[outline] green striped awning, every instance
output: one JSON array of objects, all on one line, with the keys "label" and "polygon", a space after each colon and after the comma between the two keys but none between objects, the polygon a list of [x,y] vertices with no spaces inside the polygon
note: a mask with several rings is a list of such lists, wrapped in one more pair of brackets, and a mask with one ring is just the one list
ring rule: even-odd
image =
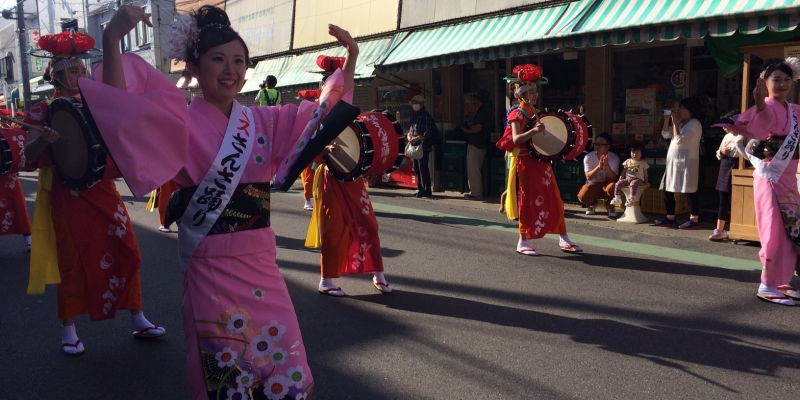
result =
[{"label": "green striped awning", "polygon": [[378,64],[383,72],[396,72],[445,66],[520,56],[555,49],[645,42],[682,38],[700,38],[706,36],[729,36],[736,32],[755,34],[768,29],[775,32],[793,31],[800,21],[800,2],[795,0],[577,0],[572,2],[506,15],[490,17],[462,23],[397,34],[384,60]]},{"label": "green striped awning", "polygon": [[700,38],[707,35],[716,36],[729,36],[737,32],[745,34],[757,34],[767,29],[777,32],[791,31],[796,28],[800,19],[800,3],[796,0],[680,0],[673,1],[652,0],[598,0],[592,11],[571,33],[575,36],[564,43],[575,47],[648,42],[656,40],[671,40],[679,38]]},{"label": "green striped awning", "polygon": [[[337,45],[326,49],[317,50],[289,57],[286,67],[281,71],[280,76],[276,75],[278,79],[277,88],[284,92],[317,88],[322,76],[321,74],[312,72],[322,70],[315,64],[319,55],[337,56],[346,57],[346,50],[341,46]],[[355,80],[358,85],[371,83],[373,77],[376,62],[387,50],[392,43],[394,37],[385,37],[367,41],[359,42],[359,53],[355,71]]]},{"label": "green striped awning", "polygon": [[395,72],[444,66],[525,55],[535,51],[540,52],[550,49],[560,47],[559,37],[569,34],[574,26],[593,4],[595,0],[580,0],[569,3],[565,3],[550,7],[529,10],[509,15],[496,16],[457,24],[412,32],[392,48],[385,60],[380,63],[383,72]]},{"label": "green striped awning", "polygon": [[277,77],[284,68],[288,60],[288,57],[282,57],[278,58],[259,61],[252,75],[245,83],[242,89],[239,93],[244,93],[259,91],[259,85],[265,80],[268,75],[273,75]]}]

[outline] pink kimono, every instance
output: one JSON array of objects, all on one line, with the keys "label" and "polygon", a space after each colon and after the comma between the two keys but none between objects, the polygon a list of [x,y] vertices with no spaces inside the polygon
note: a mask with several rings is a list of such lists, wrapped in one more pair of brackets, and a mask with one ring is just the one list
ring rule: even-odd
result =
[{"label": "pink kimono", "polygon": [[[772,287],[788,285],[792,278],[798,257],[797,249],[793,242],[797,243],[800,236],[800,222],[797,217],[800,210],[800,198],[796,175],[798,164],[797,158],[791,160],[778,181],[773,183],[754,173],[754,197],[756,216],[756,222],[762,247],[759,254],[764,269],[761,278],[763,284]],[[770,98],[766,98],[767,108],[760,113],[754,105],[738,118],[738,122],[745,126],[724,126],[752,139],[763,140],[770,136],[785,136],[789,134],[792,125],[789,110]],[[797,117],[800,118],[800,105],[788,103]]]},{"label": "pink kimono", "polygon": [[[183,318],[187,353],[187,377],[193,399],[227,399],[239,393],[271,399],[306,398],[314,387],[294,309],[276,261],[275,233],[270,227],[204,237],[188,264],[184,277]],[[219,150],[229,119],[200,96],[193,99],[187,113],[183,93],[161,74],[137,56],[125,54],[123,58],[128,92],[100,84],[102,71],[94,71],[96,82],[82,79],[80,85],[86,103],[113,157],[135,195],[140,196],[172,178],[180,187],[196,186],[201,183]],[[305,102],[298,106],[252,107],[256,130],[256,141],[240,183],[269,182],[285,156],[290,153],[312,114],[314,103]]]}]

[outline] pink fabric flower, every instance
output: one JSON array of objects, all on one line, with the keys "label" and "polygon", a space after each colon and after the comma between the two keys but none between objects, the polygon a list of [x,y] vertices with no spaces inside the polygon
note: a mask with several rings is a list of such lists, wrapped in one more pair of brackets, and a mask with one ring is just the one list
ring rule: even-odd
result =
[{"label": "pink fabric flower", "polygon": [[189,14],[179,14],[170,25],[169,53],[169,57],[177,61],[187,61],[189,52],[189,48],[195,40],[198,34],[198,30],[195,18]]}]

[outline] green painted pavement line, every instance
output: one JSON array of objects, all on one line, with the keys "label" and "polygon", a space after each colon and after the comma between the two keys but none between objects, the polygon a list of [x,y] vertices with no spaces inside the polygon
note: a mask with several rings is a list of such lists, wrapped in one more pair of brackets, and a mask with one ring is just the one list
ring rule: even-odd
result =
[{"label": "green painted pavement line", "polygon": [[[613,249],[625,252],[644,255],[688,263],[733,270],[758,271],[762,269],[760,262],[673,248],[646,244],[637,244],[631,248],[630,243],[622,241],[589,235],[570,234],[570,238],[581,244]],[[402,215],[414,215],[429,218],[456,225],[462,225],[513,233],[518,233],[517,223],[512,224],[499,223],[478,218],[472,218],[406,207],[377,203],[373,201],[372,204],[375,211],[385,212]],[[550,234],[545,236],[551,239],[558,239],[557,235]]]}]

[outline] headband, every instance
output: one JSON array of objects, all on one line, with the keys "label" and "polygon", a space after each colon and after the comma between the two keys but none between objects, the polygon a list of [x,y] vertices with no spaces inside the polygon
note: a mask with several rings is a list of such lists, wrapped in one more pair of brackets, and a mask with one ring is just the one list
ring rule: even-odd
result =
[{"label": "headband", "polygon": [[50,68],[51,73],[59,72],[70,68],[75,67],[82,65],[82,60],[75,58],[61,58],[57,59],[54,59]]},{"label": "headband", "polygon": [[521,84],[515,91],[515,97],[519,97],[526,92],[531,90],[535,88],[537,84],[533,83],[535,84]]}]

